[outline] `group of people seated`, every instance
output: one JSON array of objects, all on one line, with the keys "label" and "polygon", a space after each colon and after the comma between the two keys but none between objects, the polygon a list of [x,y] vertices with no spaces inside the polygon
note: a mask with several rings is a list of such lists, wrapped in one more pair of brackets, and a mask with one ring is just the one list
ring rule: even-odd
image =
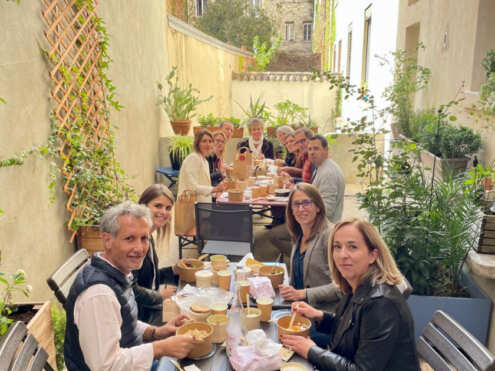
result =
[{"label": "group of people seated", "polygon": [[[398,269],[389,249],[372,224],[364,220],[354,219],[342,220],[344,181],[339,167],[328,157],[328,144],[323,136],[309,136],[304,130],[293,133],[283,129],[278,138],[294,156],[287,161],[283,171],[292,172],[294,167],[301,170],[293,176],[304,178],[304,166],[308,160],[309,181],[296,183],[291,191],[285,213],[285,223],[262,232],[267,235],[278,229],[286,234],[288,247],[280,245],[275,238],[271,244],[255,242],[255,257],[262,254],[264,248],[275,249],[266,261],[274,261],[281,252],[289,257],[289,284],[280,286],[280,295],[292,305],[292,310],[314,322],[309,338],[287,335],[281,337],[282,343],[321,370],[420,370],[415,347],[413,322],[404,288],[405,279]],[[68,370],[160,370],[159,359],[165,356],[184,358],[197,343],[194,338],[175,335],[176,328],[190,317],[182,314],[163,325],[160,304],[174,294],[178,279],[174,265],[160,267],[158,255],[173,254],[170,239],[174,196],[163,184],[153,184],[142,193],[138,204],[126,201],[107,210],[100,222],[105,251],[93,255],[91,262],[80,271],[70,291],[66,305],[67,323],[65,342],[65,358]],[[222,180],[213,186],[209,160],[222,172],[224,147],[229,138],[228,129],[213,134],[201,130],[196,136],[194,144],[195,151],[185,159],[179,178],[179,192],[194,186],[203,202],[211,202],[211,195],[226,188]],[[257,156],[273,154],[273,145],[263,137],[262,120],[250,120],[250,137],[243,143]],[[296,167],[305,158],[302,168]],[[172,284],[160,290],[162,284]]]}]

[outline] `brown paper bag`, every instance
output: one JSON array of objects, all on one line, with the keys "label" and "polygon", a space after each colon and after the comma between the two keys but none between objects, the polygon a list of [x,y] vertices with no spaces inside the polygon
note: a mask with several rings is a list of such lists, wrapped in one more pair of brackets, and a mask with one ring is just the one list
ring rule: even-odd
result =
[{"label": "brown paper bag", "polygon": [[245,180],[249,178],[252,167],[253,160],[252,159],[252,155],[248,147],[242,147],[237,150],[234,156],[233,169],[233,178],[241,180]]},{"label": "brown paper bag", "polygon": [[174,225],[175,229],[175,233],[177,236],[184,235],[192,235],[195,225],[195,217],[194,219],[195,210],[194,210],[197,197],[195,192],[186,190],[180,194],[175,205],[175,223]]}]

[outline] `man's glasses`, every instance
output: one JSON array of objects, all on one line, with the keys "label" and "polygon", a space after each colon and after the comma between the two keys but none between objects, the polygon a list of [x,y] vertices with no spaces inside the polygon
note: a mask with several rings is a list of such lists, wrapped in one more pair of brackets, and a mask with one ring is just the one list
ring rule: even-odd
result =
[{"label": "man's glasses", "polygon": [[292,208],[294,209],[298,209],[301,207],[304,209],[306,209],[310,207],[313,203],[313,201],[308,199],[307,200],[297,201],[293,202],[292,204]]}]

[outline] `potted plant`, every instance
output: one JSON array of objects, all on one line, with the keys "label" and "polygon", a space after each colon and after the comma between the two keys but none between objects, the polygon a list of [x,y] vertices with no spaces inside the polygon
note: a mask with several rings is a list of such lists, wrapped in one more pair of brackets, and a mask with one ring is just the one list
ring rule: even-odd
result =
[{"label": "potted plant", "polygon": [[14,274],[8,274],[0,271],[0,341],[3,334],[6,333],[10,324],[16,321],[22,321],[26,324],[29,331],[38,342],[47,352],[49,357],[48,360],[52,367],[56,367],[56,354],[54,342],[54,332],[52,326],[50,308],[50,301],[39,303],[28,303],[18,304],[13,301],[13,296],[16,292],[21,293],[25,296],[28,297],[32,289],[27,283],[26,278],[26,274],[22,269],[18,269]]},{"label": "potted plant", "polygon": [[194,138],[190,136],[175,135],[177,136],[171,137],[171,141],[169,149],[169,154],[172,168],[175,170],[180,170],[181,165],[183,160],[192,152],[193,148],[193,142]]},{"label": "potted plant", "polygon": [[277,103],[275,106],[277,113],[273,115],[268,128],[267,126],[267,135],[270,137],[275,137],[277,128],[285,125],[299,128],[302,124],[308,120],[308,109],[300,106],[287,99],[287,100]]},{"label": "potted plant", "polygon": [[201,99],[196,95],[200,92],[190,84],[185,88],[180,87],[177,73],[177,67],[173,67],[166,79],[168,88],[168,93],[162,93],[163,89],[163,85],[158,82],[158,89],[160,90],[160,94],[159,102],[168,116],[175,134],[182,135],[187,135],[191,126],[191,120],[195,115],[195,110],[199,104],[209,101],[212,97]]}]

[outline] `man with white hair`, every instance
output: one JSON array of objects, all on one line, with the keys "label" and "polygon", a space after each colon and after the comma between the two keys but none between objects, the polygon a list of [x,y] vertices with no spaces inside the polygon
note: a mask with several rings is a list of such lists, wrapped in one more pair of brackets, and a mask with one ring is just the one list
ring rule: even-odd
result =
[{"label": "man with white hair", "polygon": [[154,362],[164,356],[183,358],[189,353],[196,341],[192,337],[175,335],[176,329],[189,317],[182,315],[177,317],[162,327],[151,326],[137,320],[137,306],[132,287],[133,280],[132,271],[140,268],[148,250],[150,233],[152,222],[149,210],[146,206],[127,201],[107,210],[101,220],[101,229],[104,248],[103,253],[96,253],[91,260],[78,274],[70,290],[65,307],[67,315],[67,322],[64,353],[67,370],[150,370]]}]

